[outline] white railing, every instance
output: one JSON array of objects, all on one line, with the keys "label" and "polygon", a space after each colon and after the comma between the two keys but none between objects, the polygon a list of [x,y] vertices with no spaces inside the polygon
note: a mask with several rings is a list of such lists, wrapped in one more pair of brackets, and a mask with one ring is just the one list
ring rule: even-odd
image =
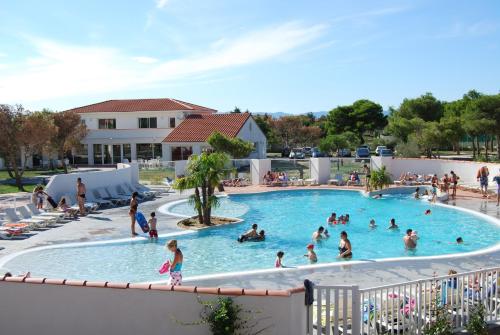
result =
[{"label": "white railing", "polygon": [[470,313],[479,306],[483,305],[485,313],[485,321],[490,323],[500,321],[500,296],[499,291],[500,267],[482,270],[458,274],[377,287],[360,289],[356,286],[316,286],[314,290],[315,303],[308,308],[308,334],[390,334],[423,334],[436,320],[439,315],[445,315],[455,332],[464,329],[469,319]]}]

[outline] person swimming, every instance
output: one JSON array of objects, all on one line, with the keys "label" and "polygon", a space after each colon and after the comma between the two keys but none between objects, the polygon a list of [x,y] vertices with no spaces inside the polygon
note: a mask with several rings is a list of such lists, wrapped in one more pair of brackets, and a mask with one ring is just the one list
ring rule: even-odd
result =
[{"label": "person swimming", "polygon": [[265,240],[265,231],[261,229],[257,236],[254,236],[246,238],[245,241],[252,242],[260,242]]},{"label": "person swimming", "polygon": [[431,213],[431,211],[432,210],[428,209],[423,213],[426,215],[430,215]]},{"label": "person swimming", "polygon": [[377,227],[376,223],[374,219],[371,219],[369,224],[369,228],[372,228],[373,229]]},{"label": "person swimming", "polygon": [[410,249],[408,250],[414,249],[418,246],[417,245],[416,239],[417,241],[416,235],[411,234],[413,233],[412,229],[407,229],[406,234],[403,238],[404,244],[406,249]]},{"label": "person swimming", "polygon": [[395,219],[393,217],[390,221],[390,226],[386,229],[399,229],[398,225],[395,223]]},{"label": "person swimming", "polygon": [[338,257],[341,258],[351,258],[352,256],[352,248],[351,243],[348,238],[347,233],[343,230],[340,234],[340,240],[338,250],[339,248],[339,253]]},{"label": "person swimming", "polygon": [[456,242],[456,244],[463,244],[464,242],[462,238],[463,237],[457,237]]},{"label": "person swimming", "polygon": [[328,238],[329,236],[328,231],[322,226],[320,226],[317,231],[315,231],[312,235],[312,240],[315,241]]},{"label": "person swimming", "polygon": [[337,219],[336,214],[334,211],[327,219],[327,223],[330,224],[336,223]]},{"label": "person swimming", "polygon": [[258,235],[257,230],[258,226],[257,224],[253,224],[251,229],[247,231],[247,232],[243,234],[237,239],[239,243],[240,242],[244,242],[244,241],[249,239],[250,238],[257,237]]},{"label": "person swimming", "polygon": [[308,244],[306,248],[307,248],[307,254],[306,254],[303,256],[308,258],[310,263],[316,263],[317,261],[317,256],[315,252],[314,251],[314,245],[312,244]]}]

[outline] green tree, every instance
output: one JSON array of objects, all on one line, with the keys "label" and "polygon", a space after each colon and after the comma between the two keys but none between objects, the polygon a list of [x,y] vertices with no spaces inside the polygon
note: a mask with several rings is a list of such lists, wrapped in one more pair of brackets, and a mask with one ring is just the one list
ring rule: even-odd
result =
[{"label": "green tree", "polygon": [[82,122],[79,114],[71,111],[63,111],[65,112],[52,113],[52,118],[55,130],[51,139],[51,145],[57,153],[60,160],[61,160],[65,173],[67,173],[67,167],[65,162],[68,152],[70,152],[73,147],[80,145],[81,141],[87,134],[87,128]]},{"label": "green tree", "polygon": [[211,225],[211,216],[212,208],[216,208],[219,204],[218,198],[214,195],[215,187],[218,186],[226,172],[225,165],[229,160],[226,154],[219,152],[210,153],[205,152],[199,155],[192,155],[189,159],[186,170],[187,174],[186,176],[175,180],[174,184],[174,188],[182,192],[189,189],[194,189],[194,194],[190,196],[190,202],[197,212],[200,224]]},{"label": "green tree", "polygon": [[207,140],[208,144],[212,147],[214,151],[219,152],[225,153],[236,159],[244,158],[250,155],[250,153],[254,150],[254,146],[252,142],[245,141],[239,138],[231,138],[219,132],[213,132]]},{"label": "green tree", "polygon": [[443,113],[443,104],[432,95],[432,93],[427,93],[417,98],[411,99],[404,99],[397,111],[397,114],[402,117],[407,119],[411,119],[417,117],[422,119],[425,121],[438,121],[442,117]]},{"label": "green tree", "polygon": [[[470,106],[470,108],[473,112],[479,119],[483,119],[489,122],[484,121],[482,126],[485,135],[492,137],[490,138],[496,137],[497,149],[497,156],[500,160],[500,93],[495,95],[485,95],[481,96],[475,100]],[[486,143],[486,149],[488,146]]]},{"label": "green tree", "polygon": [[364,144],[364,133],[383,129],[387,123],[387,117],[383,114],[383,110],[380,105],[368,100],[363,100],[355,101],[352,105],[344,106],[339,106],[329,112],[327,116],[327,120],[326,129],[329,134],[339,134],[348,131],[355,133],[358,137],[360,142]]},{"label": "green tree", "polygon": [[334,153],[338,153],[340,149],[345,148],[348,146],[348,142],[345,136],[343,135],[328,135],[328,136],[321,140],[319,146],[319,147],[321,151],[329,154]]}]

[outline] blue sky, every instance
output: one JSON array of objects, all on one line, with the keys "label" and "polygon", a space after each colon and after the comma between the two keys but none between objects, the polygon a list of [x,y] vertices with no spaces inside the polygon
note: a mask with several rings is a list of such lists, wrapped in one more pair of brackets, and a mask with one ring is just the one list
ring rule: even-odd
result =
[{"label": "blue sky", "polygon": [[171,97],[226,111],[236,106],[255,112],[276,112],[301,113],[326,110],[364,97],[379,102],[385,108],[398,105],[404,97],[414,97],[429,91],[442,100],[453,100],[473,88],[486,93],[498,93],[500,89],[500,1],[433,0],[415,1],[331,1],[210,0],[76,1],[0,0],[0,103],[20,103],[32,110],[44,108],[60,110],[110,99],[130,98]]}]

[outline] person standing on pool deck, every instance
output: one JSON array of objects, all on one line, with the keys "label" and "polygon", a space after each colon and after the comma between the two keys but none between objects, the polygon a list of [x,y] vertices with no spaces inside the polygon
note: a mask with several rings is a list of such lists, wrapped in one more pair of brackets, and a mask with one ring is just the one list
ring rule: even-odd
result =
[{"label": "person standing on pool deck", "polygon": [[460,178],[456,175],[454,171],[451,171],[450,174],[450,181],[452,189],[452,199],[455,199],[456,197],[456,193],[458,181]]},{"label": "person standing on pool deck", "polygon": [[173,253],[174,253],[174,259],[170,263],[170,280],[169,285],[174,286],[182,286],[182,272],[181,274],[183,259],[183,255],[181,251],[177,245],[177,240],[171,240],[167,242],[167,249]]},{"label": "person standing on pool deck", "polygon": [[477,181],[479,181],[480,182],[481,192],[483,196],[483,198],[486,198],[488,195],[488,181],[489,171],[487,167],[485,165],[478,170],[477,177]]},{"label": "person standing on pool deck", "polygon": [[338,258],[351,258],[352,256],[352,248],[351,243],[348,238],[347,233],[343,230],[340,234],[340,240],[338,250],[339,248],[339,253]]},{"label": "person standing on pool deck", "polygon": [[132,237],[134,237],[138,235],[135,230],[136,216],[136,214],[138,210],[138,199],[137,201],[138,192],[133,192],[132,197],[130,202],[130,206],[129,215],[131,219],[131,231]]},{"label": "person standing on pool deck", "polygon": [[493,181],[497,183],[497,205],[495,206],[499,206],[500,200],[500,170],[499,168],[499,172],[493,179]]},{"label": "person standing on pool deck", "polygon": [[365,181],[366,191],[368,191],[370,190],[370,186],[369,184],[371,176],[371,171],[367,164],[364,164],[363,169],[363,170],[365,174]]},{"label": "person standing on pool deck", "polygon": [[85,214],[85,207],[84,205],[85,201],[86,187],[81,178],[77,178],[77,197],[80,214],[80,215],[84,216]]},{"label": "person standing on pool deck", "polygon": [[416,237],[415,239],[413,235],[412,237],[412,229],[407,229],[406,234],[403,238],[403,239],[405,246],[406,249],[411,250],[415,249],[417,246]]}]

